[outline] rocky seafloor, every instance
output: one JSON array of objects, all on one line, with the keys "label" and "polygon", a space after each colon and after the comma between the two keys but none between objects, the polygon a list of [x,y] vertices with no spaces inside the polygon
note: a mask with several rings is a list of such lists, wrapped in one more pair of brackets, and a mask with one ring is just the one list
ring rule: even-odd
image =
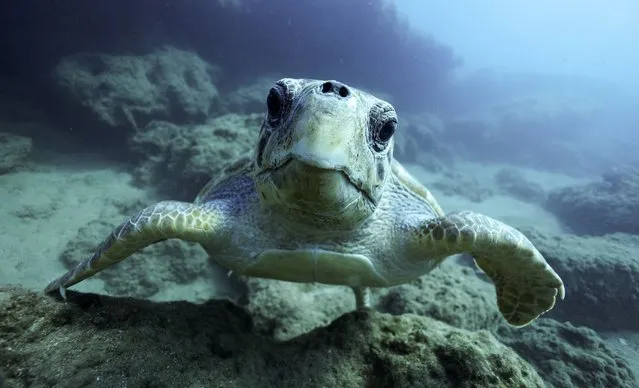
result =
[{"label": "rocky seafloor", "polygon": [[[505,325],[496,307],[493,285],[462,257],[448,260],[440,269],[409,284],[374,292],[374,310],[355,313],[352,293],[346,288],[229,277],[196,246],[173,241],[153,246],[96,277],[94,292],[69,292],[68,302],[42,294],[39,284],[16,282],[13,272],[64,270],[87,256],[100,240],[124,217],[157,198],[189,199],[230,159],[252,148],[258,133],[264,97],[276,75],[265,76],[226,95],[214,87],[220,70],[190,52],[167,47],[146,55],[77,54],[63,59],[52,71],[51,85],[59,97],[59,111],[74,112],[74,132],[50,124],[47,117],[6,96],[0,119],[0,178],[3,194],[14,202],[37,191],[51,194],[39,203],[4,202],[3,215],[15,224],[3,224],[4,247],[0,247],[6,275],[0,268],[0,387],[294,387],[579,387],[637,387],[637,360],[609,339],[614,332],[639,332],[639,227],[637,190],[639,178],[636,168],[617,168],[597,177],[549,189],[512,167],[500,169],[486,180],[453,167],[463,159],[456,151],[464,145],[441,140],[450,127],[459,132],[463,127],[429,114],[405,117],[407,131],[398,135],[397,156],[408,164],[418,164],[438,178],[428,184],[438,196],[458,197],[478,206],[507,197],[536,207],[557,219],[561,227],[553,231],[533,219],[516,222],[566,282],[567,298],[530,326],[516,330]],[[109,184],[98,181],[97,174],[75,172],[76,180],[66,184],[42,183],[43,176],[59,173],[54,149],[64,139],[81,144],[75,148],[98,153],[95,138],[103,139],[107,161],[144,191],[128,197],[112,198],[105,187],[94,212],[48,252],[54,257],[17,257],[20,245],[47,245],[35,236],[58,227],[55,214],[65,207],[80,206],[67,200],[82,188]],[[15,236],[15,251],[7,248],[16,222],[37,225],[41,228],[31,236]],[[428,150],[416,149],[413,144],[428,144]],[[58,272],[41,275],[51,279]]]}]

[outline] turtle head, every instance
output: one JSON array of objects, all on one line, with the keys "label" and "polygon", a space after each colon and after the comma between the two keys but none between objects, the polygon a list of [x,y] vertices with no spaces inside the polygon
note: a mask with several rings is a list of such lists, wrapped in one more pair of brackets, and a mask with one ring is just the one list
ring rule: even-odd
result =
[{"label": "turtle head", "polygon": [[355,228],[373,214],[382,196],[386,181],[390,173],[393,148],[393,135],[397,127],[397,115],[392,105],[371,95],[336,81],[326,81],[284,78],[278,81],[271,89],[266,100],[267,110],[255,154],[256,178],[256,187],[263,204],[291,221],[319,228],[334,230],[345,230]]}]

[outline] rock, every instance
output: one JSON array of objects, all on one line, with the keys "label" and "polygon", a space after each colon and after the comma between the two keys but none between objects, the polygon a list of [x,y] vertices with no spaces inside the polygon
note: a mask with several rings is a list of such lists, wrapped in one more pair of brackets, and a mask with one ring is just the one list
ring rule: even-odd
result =
[{"label": "rock", "polygon": [[532,364],[537,370],[549,387],[561,388],[582,387],[594,387],[637,388],[639,384],[627,361],[612,351],[598,335],[593,330],[583,327],[576,327],[568,323],[560,323],[554,320],[541,318],[532,325],[519,329],[502,326],[496,334],[500,341],[511,347]]},{"label": "rock", "polygon": [[106,387],[121,386],[135,387],[210,386],[240,387],[259,386],[294,387],[364,387],[379,386],[408,387],[543,387],[544,383],[534,369],[513,351],[500,343],[487,331],[472,332],[454,328],[435,320],[410,314],[397,317],[370,311],[348,313],[326,326],[288,341],[280,342],[255,334],[250,316],[242,309],[227,301],[212,301],[199,305],[183,302],[160,303],[69,292],[69,303],[62,303],[46,296],[16,287],[0,287],[0,373],[10,387],[49,386],[57,385]]},{"label": "rock", "polygon": [[445,165],[450,166],[454,161],[455,153],[451,147],[441,140],[442,135],[445,131],[444,125],[441,119],[436,115],[429,113],[418,115],[408,115],[400,116],[400,128],[395,137],[395,155],[399,160],[411,163],[417,163],[432,171],[441,171]]},{"label": "rock", "polygon": [[639,167],[624,167],[614,169],[606,173],[600,181],[584,185],[559,189],[549,193],[548,198],[545,204],[547,209],[552,212],[567,226],[576,234],[599,236],[616,232],[639,234]]},{"label": "rock", "polygon": [[130,141],[129,145],[133,154],[137,156],[137,165],[134,174],[140,184],[155,187],[173,199],[192,200],[201,189],[212,177],[216,177],[230,161],[254,148],[263,118],[263,114],[253,114],[247,115],[227,114],[208,120],[207,124],[179,126],[165,121],[153,121],[142,130],[137,132]]},{"label": "rock", "polygon": [[[533,168],[540,170],[578,175],[582,175],[587,171],[599,168],[606,161],[594,152],[584,149],[567,140],[561,140],[552,136],[540,136],[537,129],[544,126],[544,122],[511,122],[508,116],[494,118],[468,117],[458,117],[446,121],[446,131],[441,141],[453,146],[464,159],[484,163],[494,163],[511,164]],[[558,125],[552,122],[551,127]]]},{"label": "rock", "polygon": [[[438,269],[410,283],[386,289],[371,289],[371,303],[378,310],[395,315],[416,314],[436,319],[456,327],[468,330],[490,329],[503,320],[497,308],[494,286],[483,276],[473,269],[461,266],[451,259]],[[242,277],[241,281],[246,284],[247,294],[246,308],[253,318],[256,329],[259,333],[281,340],[286,340],[329,323],[345,313],[355,309],[355,297],[348,287],[317,284],[301,284],[263,279]]]},{"label": "rock", "polygon": [[[586,172],[598,169],[609,162],[609,158],[603,154],[600,145],[592,141],[588,135],[610,125],[605,120],[612,104],[597,92],[601,85],[591,80],[579,80],[575,77],[551,76],[544,75],[477,72],[458,80],[455,103],[445,120],[446,131],[440,140],[451,145],[466,159],[487,163],[507,163],[549,171],[582,175]],[[618,93],[607,88],[606,94],[614,95]]]},{"label": "rock", "polygon": [[522,174],[522,172],[509,168],[503,168],[495,176],[495,180],[500,189],[506,194],[528,203],[543,203],[546,197],[546,194],[542,186],[525,178]]},{"label": "rock", "polygon": [[469,330],[491,329],[504,320],[497,307],[494,287],[491,282],[487,281],[473,269],[460,265],[455,262],[446,262],[438,269],[409,283],[388,289],[382,291],[376,306],[382,311],[397,315],[409,313],[434,318],[453,326]]},{"label": "rock", "polygon": [[547,235],[536,229],[526,229],[524,232],[544,256],[548,262],[564,280],[566,291],[566,299],[557,304],[547,315],[561,321],[566,320],[579,325],[585,325],[597,330],[639,330],[639,236],[619,234],[611,234],[604,237],[580,237],[572,235]]},{"label": "rock", "polygon": [[145,55],[114,55],[85,53],[73,55],[63,58],[53,70],[52,75],[56,88],[67,103],[67,110],[74,112],[83,110],[106,127],[129,133],[144,127],[152,120],[166,120],[176,123],[203,123],[215,107],[218,100],[218,92],[214,84],[216,70],[194,53],[170,47],[167,47]]},{"label": "rock", "polygon": [[33,146],[31,138],[4,132],[0,132],[0,175],[14,172],[29,166],[31,162],[30,158]]},{"label": "rock", "polygon": [[268,336],[278,340],[288,340],[317,328],[327,325],[342,315],[355,309],[355,301],[353,292],[348,287],[317,284],[304,284],[265,279],[241,277],[240,281],[244,282],[246,289],[246,298],[245,307],[253,319],[255,331],[260,334]]},{"label": "rock", "polygon": [[279,80],[284,76],[271,75],[258,77],[253,83],[241,86],[224,95],[222,101],[227,110],[230,112],[241,114],[263,113],[265,109],[266,98],[270,89]]}]

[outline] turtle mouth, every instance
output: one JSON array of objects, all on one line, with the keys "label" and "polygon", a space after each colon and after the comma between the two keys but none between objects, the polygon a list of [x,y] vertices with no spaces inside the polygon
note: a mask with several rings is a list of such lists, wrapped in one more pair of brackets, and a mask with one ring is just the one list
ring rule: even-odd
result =
[{"label": "turtle mouth", "polygon": [[[272,175],[275,173],[282,173],[286,174],[286,170],[291,168],[294,163],[299,164],[303,168],[306,179],[312,179],[319,176],[333,173],[339,175],[347,184],[358,192],[358,194],[371,204],[375,206],[377,205],[376,201],[362,188],[362,184],[352,178],[348,168],[345,166],[337,166],[326,160],[310,160],[305,158],[293,156],[289,156],[278,165],[274,167],[266,168],[258,173],[257,176],[266,175]],[[303,180],[298,183],[304,184]]]}]

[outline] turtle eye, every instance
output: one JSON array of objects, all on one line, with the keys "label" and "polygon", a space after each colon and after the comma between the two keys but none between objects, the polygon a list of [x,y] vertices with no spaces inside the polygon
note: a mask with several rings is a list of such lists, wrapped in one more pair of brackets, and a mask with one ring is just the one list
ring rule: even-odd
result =
[{"label": "turtle eye", "polygon": [[393,121],[390,121],[386,123],[380,128],[378,135],[378,139],[382,142],[388,142],[395,132],[397,123]]},{"label": "turtle eye", "polygon": [[394,119],[392,119],[387,121],[376,130],[373,137],[373,147],[375,151],[380,152],[385,149],[395,132],[397,127],[397,121]]},{"label": "turtle eye", "polygon": [[272,123],[277,122],[281,117],[283,109],[284,102],[281,87],[277,85],[270,89],[266,102],[268,114],[269,121]]}]

